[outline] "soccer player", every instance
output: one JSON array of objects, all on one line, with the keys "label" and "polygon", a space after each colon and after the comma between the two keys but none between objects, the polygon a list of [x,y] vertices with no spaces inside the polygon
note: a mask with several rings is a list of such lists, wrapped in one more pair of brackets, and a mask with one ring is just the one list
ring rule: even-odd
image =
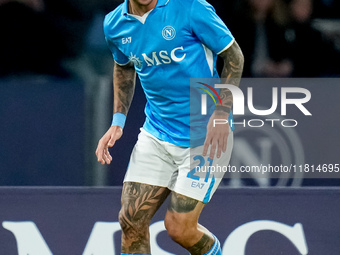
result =
[{"label": "soccer player", "polygon": [[99,163],[110,164],[112,160],[109,150],[122,135],[126,117],[134,92],[136,71],[148,101],[145,108],[146,119],[131,156],[123,185],[119,218],[122,230],[122,254],[151,254],[149,238],[149,225],[153,216],[170,193],[170,203],[164,220],[169,236],[192,254],[198,255],[207,254],[212,255],[221,254],[219,240],[198,222],[200,213],[215,191],[221,179],[213,177],[200,178],[191,166],[191,161],[199,165],[228,164],[230,158],[232,143],[232,132],[227,124],[214,127],[213,118],[228,119],[232,104],[232,96],[229,90],[222,88],[219,92],[222,104],[213,109],[201,131],[195,133],[197,139],[190,141],[190,78],[218,78],[215,63],[218,55],[224,59],[224,66],[221,77],[223,83],[238,86],[243,68],[243,55],[238,45],[227,27],[216,14],[212,6],[204,0],[127,0],[106,16],[104,22],[104,30],[107,42],[115,60],[114,69],[114,112],[112,125],[99,142],[96,152]]}]

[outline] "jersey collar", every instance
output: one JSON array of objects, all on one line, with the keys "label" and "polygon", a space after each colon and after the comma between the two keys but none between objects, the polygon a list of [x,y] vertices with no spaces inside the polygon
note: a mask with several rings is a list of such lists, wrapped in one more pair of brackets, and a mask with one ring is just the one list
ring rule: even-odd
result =
[{"label": "jersey collar", "polygon": [[[129,0],[125,0],[122,7],[122,15],[128,15],[128,4]],[[167,5],[170,0],[158,0],[157,3],[156,8],[158,7],[162,7]]]}]

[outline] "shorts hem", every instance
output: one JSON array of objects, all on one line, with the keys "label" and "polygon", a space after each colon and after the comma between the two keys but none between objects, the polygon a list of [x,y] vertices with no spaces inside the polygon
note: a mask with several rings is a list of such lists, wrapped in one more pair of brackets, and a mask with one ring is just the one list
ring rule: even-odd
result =
[{"label": "shorts hem", "polygon": [[124,179],[123,183],[128,182],[132,182],[145,184],[155,186],[161,187],[165,187],[171,190],[168,186],[170,184],[166,183],[163,184],[162,182],[160,185],[159,181],[148,179],[138,179],[131,178],[127,179]]},{"label": "shorts hem", "polygon": [[[188,190],[186,189],[181,189],[180,187],[176,187],[172,190],[175,192],[180,194],[191,198],[199,201],[203,202],[204,197],[202,197],[202,194],[192,193],[194,192],[188,192]],[[211,200],[209,198],[209,201],[207,203]]]}]

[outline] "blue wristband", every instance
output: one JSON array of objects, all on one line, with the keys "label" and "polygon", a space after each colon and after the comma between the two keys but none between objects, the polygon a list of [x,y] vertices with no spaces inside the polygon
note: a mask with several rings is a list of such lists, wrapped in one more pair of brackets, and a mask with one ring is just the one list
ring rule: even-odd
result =
[{"label": "blue wristband", "polygon": [[122,113],[116,112],[118,113],[113,114],[113,118],[111,126],[119,126],[123,129],[125,125],[126,117],[127,116]]}]

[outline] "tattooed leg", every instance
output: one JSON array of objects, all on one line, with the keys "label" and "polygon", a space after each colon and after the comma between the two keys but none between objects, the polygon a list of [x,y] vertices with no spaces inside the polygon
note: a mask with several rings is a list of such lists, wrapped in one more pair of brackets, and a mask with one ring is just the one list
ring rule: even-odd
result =
[{"label": "tattooed leg", "polygon": [[143,254],[150,254],[149,231],[149,225],[152,217],[164,201],[170,192],[167,188],[132,182],[126,182],[123,186],[121,201],[122,205],[119,215],[119,220],[122,230],[122,247],[121,249],[123,253],[132,254],[138,253]]},{"label": "tattooed leg", "polygon": [[191,254],[196,255],[201,255],[207,253],[212,247],[214,243],[214,238],[209,231],[199,224],[198,223],[198,219],[201,212],[204,207],[203,203],[194,199],[172,192],[170,204],[167,212],[165,218],[165,226],[167,230],[169,235],[172,239],[183,247],[187,249]]}]

